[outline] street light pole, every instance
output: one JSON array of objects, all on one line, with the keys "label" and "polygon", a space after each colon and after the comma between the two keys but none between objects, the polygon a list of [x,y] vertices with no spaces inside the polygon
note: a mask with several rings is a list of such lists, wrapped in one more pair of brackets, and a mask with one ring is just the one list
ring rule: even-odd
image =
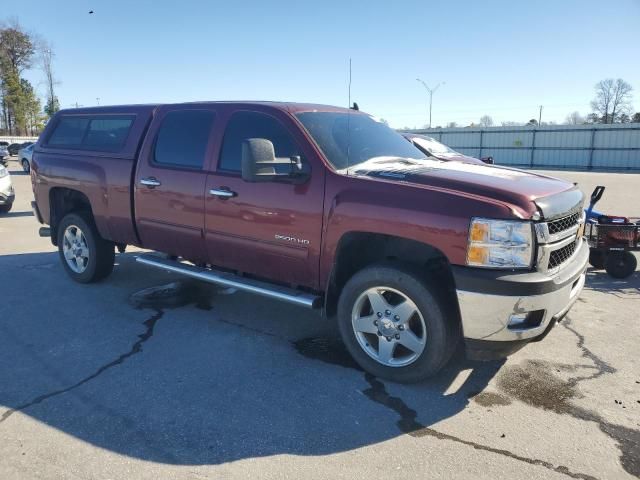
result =
[{"label": "street light pole", "polygon": [[447,82],[441,82],[437,84],[434,88],[430,88],[424,81],[419,78],[416,78],[417,81],[422,84],[429,93],[429,127],[427,128],[431,128],[432,124],[432,101],[433,95],[437,90],[440,86],[444,85]]}]

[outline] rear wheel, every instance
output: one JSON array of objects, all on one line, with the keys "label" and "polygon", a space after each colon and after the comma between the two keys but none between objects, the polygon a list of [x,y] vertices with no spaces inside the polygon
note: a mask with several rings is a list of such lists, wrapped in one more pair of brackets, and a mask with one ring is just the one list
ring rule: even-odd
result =
[{"label": "rear wheel", "polygon": [[3,205],[0,205],[0,213],[8,213],[12,208],[12,204],[7,204]]},{"label": "rear wheel", "polygon": [[634,254],[628,251],[623,252],[612,252],[607,256],[605,268],[607,273],[612,277],[621,279],[626,278],[633,274],[637,267],[637,260]]},{"label": "rear wheel", "polygon": [[445,309],[435,293],[418,275],[403,267],[373,266],[356,273],[346,284],[339,299],[338,310],[338,324],[343,341],[356,362],[366,371],[376,376],[403,383],[417,382],[437,373],[451,357],[455,348],[458,330],[453,320],[446,318]]},{"label": "rear wheel", "polygon": [[605,268],[606,256],[605,252],[599,250],[591,249],[589,255],[589,262],[595,270],[596,269],[601,270]]},{"label": "rear wheel", "polygon": [[66,271],[71,278],[80,283],[89,283],[98,281],[108,276],[113,270],[115,255],[113,243],[106,241],[100,236],[94,223],[88,216],[71,213],[64,217],[58,226],[58,247],[61,260]]},{"label": "rear wheel", "polygon": [[24,172],[29,173],[30,171],[30,165],[28,160],[26,159],[22,159],[21,164]]}]

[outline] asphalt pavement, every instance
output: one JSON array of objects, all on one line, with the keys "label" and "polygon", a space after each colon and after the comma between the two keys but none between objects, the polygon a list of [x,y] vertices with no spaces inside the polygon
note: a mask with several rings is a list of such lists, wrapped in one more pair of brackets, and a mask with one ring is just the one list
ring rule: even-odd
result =
[{"label": "asphalt pavement", "polygon": [[[400,385],[380,380],[360,371],[346,354],[330,323],[308,310],[249,295],[198,283],[134,263],[136,251],[117,255],[114,274],[101,284],[79,285],[66,278],[55,247],[37,234],[39,226],[30,211],[31,190],[29,179],[13,162],[10,168],[17,194],[15,208],[0,220],[0,479],[157,479],[326,478],[623,479],[640,477],[640,384],[639,343],[640,271],[627,281],[614,281],[601,271],[590,271],[584,292],[566,320],[542,342],[529,345],[505,361],[485,363],[467,362],[460,353],[439,376],[419,385]],[[589,174],[588,181],[605,182],[618,194],[611,174]],[[623,177],[639,186],[640,175]]]}]

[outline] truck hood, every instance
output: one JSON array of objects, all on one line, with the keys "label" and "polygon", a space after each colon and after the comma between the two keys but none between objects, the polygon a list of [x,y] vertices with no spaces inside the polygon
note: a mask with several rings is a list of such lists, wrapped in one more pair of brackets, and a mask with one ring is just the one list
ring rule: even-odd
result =
[{"label": "truck hood", "polygon": [[582,208],[583,194],[573,184],[551,177],[510,168],[490,165],[436,160],[432,159],[413,159],[393,157],[379,157],[371,161],[356,165],[348,169],[348,174],[378,178],[407,184],[422,185],[446,189],[502,201],[520,209],[519,215],[528,218],[538,209],[544,218],[553,218]]},{"label": "truck hood", "polygon": [[455,153],[447,153],[431,154],[436,159],[446,161],[453,161],[469,163],[478,164],[484,164],[482,160],[471,157],[457,152]]}]

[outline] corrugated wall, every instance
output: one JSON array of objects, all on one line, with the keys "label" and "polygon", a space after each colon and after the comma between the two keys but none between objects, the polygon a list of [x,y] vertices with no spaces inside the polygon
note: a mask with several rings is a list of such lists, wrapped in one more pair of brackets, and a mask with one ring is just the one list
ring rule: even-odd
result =
[{"label": "corrugated wall", "polygon": [[37,141],[38,137],[30,137],[10,136],[0,136],[0,141],[4,141],[10,143],[10,144],[15,143],[23,143],[29,141],[33,142]]},{"label": "corrugated wall", "polygon": [[492,156],[497,164],[536,168],[598,169],[617,170],[640,170],[640,124],[629,124],[565,126],[519,127],[460,128],[415,130],[411,132],[428,135],[458,151],[476,157]]}]

